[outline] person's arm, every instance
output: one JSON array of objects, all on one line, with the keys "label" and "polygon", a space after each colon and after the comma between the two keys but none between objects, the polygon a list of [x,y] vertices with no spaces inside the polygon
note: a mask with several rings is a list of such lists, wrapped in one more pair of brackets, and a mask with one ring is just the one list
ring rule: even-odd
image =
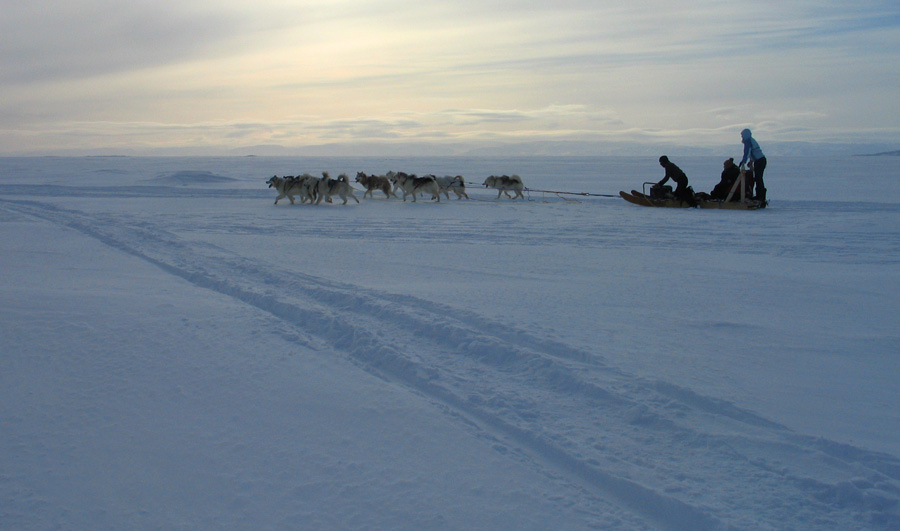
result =
[{"label": "person's arm", "polygon": [[666,169],[666,173],[663,179],[656,184],[659,186],[663,186],[670,178],[669,171],[670,170]]},{"label": "person's arm", "polygon": [[748,160],[751,148],[751,143],[748,139],[743,141],[744,149],[743,156],[740,163],[740,169],[744,169],[744,166]]}]

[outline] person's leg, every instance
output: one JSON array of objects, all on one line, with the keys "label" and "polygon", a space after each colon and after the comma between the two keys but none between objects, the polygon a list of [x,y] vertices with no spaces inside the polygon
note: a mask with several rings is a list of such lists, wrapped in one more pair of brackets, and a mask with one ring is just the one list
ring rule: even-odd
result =
[{"label": "person's leg", "polygon": [[754,181],[756,189],[756,195],[759,200],[765,201],[766,193],[763,177],[767,162],[765,157],[754,162]]}]

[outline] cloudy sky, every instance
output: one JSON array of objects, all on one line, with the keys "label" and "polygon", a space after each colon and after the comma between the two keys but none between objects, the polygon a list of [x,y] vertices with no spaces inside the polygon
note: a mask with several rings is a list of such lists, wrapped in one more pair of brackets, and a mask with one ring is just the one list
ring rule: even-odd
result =
[{"label": "cloudy sky", "polygon": [[661,144],[713,146],[739,143],[739,129],[750,126],[761,142],[866,143],[900,144],[900,4],[897,0],[856,2],[819,0],[762,1],[570,0],[51,0],[38,2],[0,0],[0,154],[69,152],[83,150],[227,149],[261,145],[310,146],[327,144],[458,148],[516,143],[618,146]]}]

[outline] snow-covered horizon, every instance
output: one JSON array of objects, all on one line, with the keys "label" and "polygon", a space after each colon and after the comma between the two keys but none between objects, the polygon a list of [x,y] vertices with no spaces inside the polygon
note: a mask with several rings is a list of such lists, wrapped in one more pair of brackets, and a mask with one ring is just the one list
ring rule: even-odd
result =
[{"label": "snow-covered horizon", "polygon": [[[2,259],[0,338],[0,527],[7,529],[381,529],[897,529],[900,525],[900,326],[900,187],[892,157],[773,157],[766,174],[771,208],[753,212],[640,208],[611,196],[662,176],[654,157],[494,158],[315,157],[79,158],[0,158],[0,255]],[[264,181],[274,174],[384,172],[388,170],[467,176],[471,200],[402,202],[377,195],[358,204],[279,205]],[[527,201],[500,200],[479,185],[486,175],[516,173],[532,189],[594,194],[531,192]],[[676,157],[697,192],[713,188],[724,157]]]},{"label": "snow-covered horizon", "polygon": [[[0,152],[0,157],[92,157],[101,156],[156,157],[202,157],[206,158],[251,156],[304,158],[311,157],[345,158],[366,157],[374,159],[392,157],[435,159],[440,157],[487,158],[532,157],[649,157],[663,153],[694,157],[713,157],[741,147],[739,142],[701,145],[684,145],[670,142],[554,141],[471,143],[446,141],[438,142],[405,142],[352,142],[297,146],[274,144],[232,146],[214,145],[142,147],[48,148],[11,152]],[[804,142],[790,141],[786,142],[766,141],[766,152],[771,157],[813,157],[830,159],[851,156],[894,156],[898,154],[896,142]]]}]

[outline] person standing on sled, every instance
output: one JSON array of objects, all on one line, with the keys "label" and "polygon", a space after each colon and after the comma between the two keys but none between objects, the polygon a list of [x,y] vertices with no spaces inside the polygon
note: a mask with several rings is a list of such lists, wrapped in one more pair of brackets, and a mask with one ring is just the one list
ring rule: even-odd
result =
[{"label": "person standing on sled", "polygon": [[688,187],[688,179],[686,175],[680,168],[670,161],[666,155],[659,158],[659,163],[665,170],[665,177],[654,186],[661,188],[671,178],[677,185],[674,194],[676,199],[687,202],[693,206],[695,205],[695,201],[692,190]]},{"label": "person standing on sled", "polygon": [[743,156],[740,165],[742,171],[749,160],[754,183],[756,187],[756,194],[754,198],[759,201],[765,206],[766,198],[766,189],[764,185],[763,176],[766,166],[767,161],[765,156],[756,140],[752,136],[750,129],[745,129],[741,131],[741,136],[744,149]]}]

